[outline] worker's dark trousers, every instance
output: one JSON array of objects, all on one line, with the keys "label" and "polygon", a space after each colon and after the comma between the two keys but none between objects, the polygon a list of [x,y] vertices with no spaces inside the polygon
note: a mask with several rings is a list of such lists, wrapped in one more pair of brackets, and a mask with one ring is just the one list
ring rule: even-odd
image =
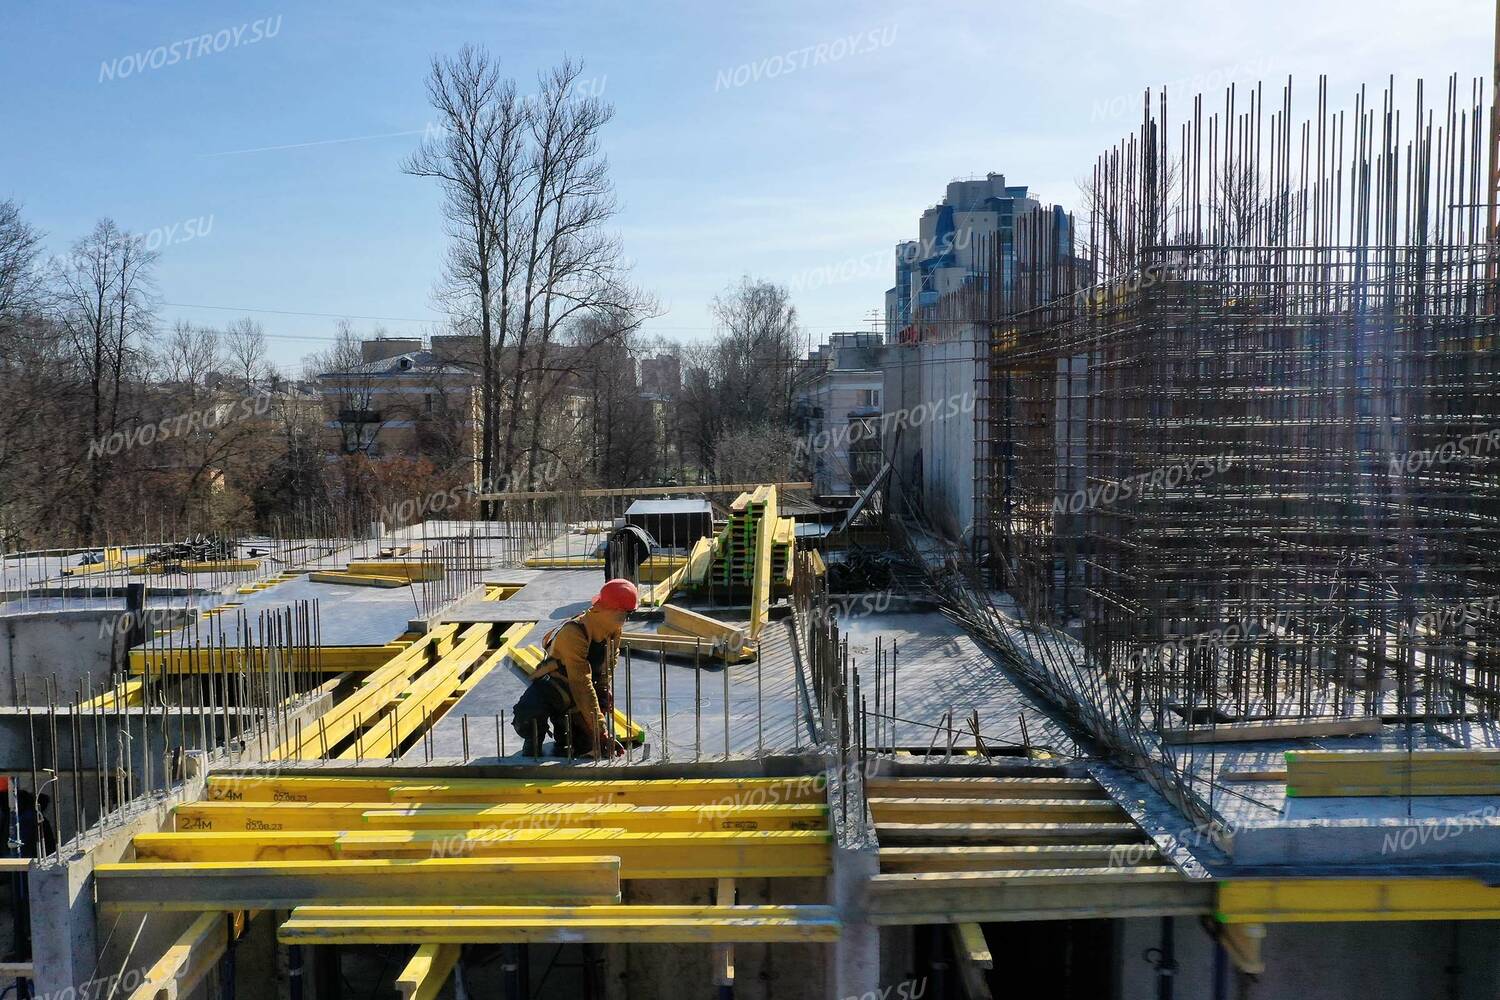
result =
[{"label": "worker's dark trousers", "polygon": [[523,741],[523,756],[542,756],[544,742],[550,732],[555,741],[555,753],[559,755],[583,755],[591,752],[592,744],[586,729],[574,724],[576,717],[571,710],[571,700],[556,675],[549,675],[531,683],[515,705],[513,711],[513,727]]}]

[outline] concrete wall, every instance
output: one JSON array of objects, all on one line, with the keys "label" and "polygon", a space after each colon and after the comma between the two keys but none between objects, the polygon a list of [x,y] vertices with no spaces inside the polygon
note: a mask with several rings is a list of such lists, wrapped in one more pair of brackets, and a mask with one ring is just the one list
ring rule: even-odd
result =
[{"label": "concrete wall", "polygon": [[885,377],[883,439],[895,465],[892,486],[895,510],[914,510],[928,526],[955,541],[968,542],[973,532],[975,456],[975,345],[972,329],[964,328],[951,340],[888,347],[883,358]]},{"label": "concrete wall", "polygon": [[[55,675],[59,702],[70,702],[77,685],[87,676],[96,692],[106,685],[112,665],[123,661],[128,623],[124,623],[124,606],[113,608],[55,609],[0,616],[0,705],[19,705],[23,675],[30,704],[45,704],[45,683]],[[151,607],[146,612],[147,633],[184,623],[197,612]]]}]

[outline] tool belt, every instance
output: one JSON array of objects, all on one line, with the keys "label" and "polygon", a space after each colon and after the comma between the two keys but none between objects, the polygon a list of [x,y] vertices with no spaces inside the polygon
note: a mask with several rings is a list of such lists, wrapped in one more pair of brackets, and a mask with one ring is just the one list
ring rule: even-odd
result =
[{"label": "tool belt", "polygon": [[[561,669],[561,663],[548,657],[538,669],[531,682],[538,687],[552,710],[558,714],[574,711],[575,706],[569,685]],[[552,669],[546,673],[541,673],[542,668],[547,666],[549,660],[552,664]]]}]

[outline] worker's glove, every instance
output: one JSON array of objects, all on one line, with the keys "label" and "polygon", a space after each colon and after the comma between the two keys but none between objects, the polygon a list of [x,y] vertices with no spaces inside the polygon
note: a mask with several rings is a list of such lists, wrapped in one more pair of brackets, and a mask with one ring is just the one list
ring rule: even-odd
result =
[{"label": "worker's glove", "polygon": [[626,751],[624,744],[612,735],[601,734],[598,744],[596,756],[602,758],[610,758],[624,755]]}]

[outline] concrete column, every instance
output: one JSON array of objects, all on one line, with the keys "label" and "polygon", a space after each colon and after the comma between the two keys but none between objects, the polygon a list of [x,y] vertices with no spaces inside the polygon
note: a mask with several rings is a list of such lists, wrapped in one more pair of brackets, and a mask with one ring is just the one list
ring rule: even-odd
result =
[{"label": "concrete column", "polygon": [[878,850],[873,844],[850,849],[834,844],[832,873],[829,879],[829,901],[839,912],[843,922],[841,938],[829,948],[828,998],[842,998],[880,992],[880,942],[879,929],[863,920],[863,897],[867,883],[879,870]]},{"label": "concrete column", "polygon": [[97,953],[91,878],[93,870],[92,859],[86,859],[43,866],[34,864],[30,873],[32,958],[35,969],[34,990],[39,995],[59,995],[61,991],[78,988],[95,976]]}]

